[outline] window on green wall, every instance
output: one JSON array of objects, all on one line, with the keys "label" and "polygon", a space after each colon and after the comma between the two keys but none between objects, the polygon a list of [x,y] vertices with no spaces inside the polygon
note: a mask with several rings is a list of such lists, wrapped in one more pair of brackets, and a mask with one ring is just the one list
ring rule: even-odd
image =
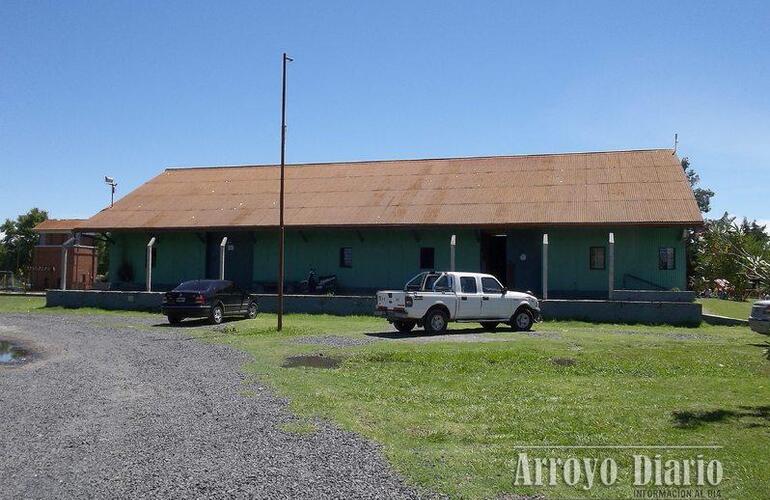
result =
[{"label": "window on green wall", "polygon": [[339,267],[346,268],[352,268],[352,247],[341,247],[339,254]]},{"label": "window on green wall", "polygon": [[435,268],[435,249],[432,247],[420,247],[420,269],[431,269],[431,270]]},{"label": "window on green wall", "polygon": [[598,246],[596,247],[590,247],[589,258],[589,266],[591,270],[604,270],[606,267],[606,247],[602,246]]},{"label": "window on green wall", "polygon": [[659,270],[675,270],[676,266],[676,255],[675,248],[671,247],[660,247],[659,250]]}]

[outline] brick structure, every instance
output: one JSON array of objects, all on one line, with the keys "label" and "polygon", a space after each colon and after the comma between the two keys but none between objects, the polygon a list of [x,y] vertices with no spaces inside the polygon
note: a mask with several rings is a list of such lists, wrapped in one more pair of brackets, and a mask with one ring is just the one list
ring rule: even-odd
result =
[{"label": "brick structure", "polygon": [[49,219],[35,227],[34,231],[39,234],[39,240],[33,251],[33,261],[30,273],[32,290],[43,290],[51,288],[61,288],[61,271],[63,263],[65,244],[67,251],[67,280],[66,289],[88,289],[92,288],[97,269],[97,254],[93,235],[85,233],[75,233],[75,228],[84,221],[80,219]]}]

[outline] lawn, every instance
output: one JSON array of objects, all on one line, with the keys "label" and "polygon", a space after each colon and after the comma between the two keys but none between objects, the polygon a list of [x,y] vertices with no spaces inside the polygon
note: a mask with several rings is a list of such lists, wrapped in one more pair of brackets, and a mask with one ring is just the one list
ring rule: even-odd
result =
[{"label": "lawn", "polygon": [[[549,498],[623,498],[635,495],[631,474],[634,453],[659,454],[664,459],[720,459],[725,477],[718,487],[721,498],[765,498],[770,488],[770,362],[761,357],[764,337],[744,327],[679,327],[551,322],[536,324],[534,333],[479,333],[475,342],[454,341],[460,337],[397,339],[385,321],[376,318],[287,315],[283,334],[274,331],[275,315],[261,313],[256,320],[230,322],[214,336],[208,328],[184,330],[211,342],[224,342],[251,353],[255,359],[243,368],[287,398],[301,420],[283,430],[310,437],[315,430],[314,419],[320,416],[379,442],[390,462],[413,484],[458,497],[475,498],[505,497],[514,494],[542,494]],[[515,486],[518,453],[526,452],[533,458],[614,458],[619,466],[616,486],[604,487],[596,480],[592,488],[569,487],[560,478],[556,486]],[[287,356],[319,354],[340,360],[339,368],[282,368]],[[599,445],[719,446],[715,449],[557,449],[553,446],[595,446]],[[24,310],[24,306],[0,297],[0,310]],[[339,348],[322,344],[332,334],[337,344],[357,344]],[[254,394],[247,380],[242,395]]]},{"label": "lawn", "polygon": [[711,314],[746,320],[750,315],[753,302],[745,301],[724,300],[715,298],[704,298],[697,301],[702,304],[703,312]]},{"label": "lawn", "polygon": [[[457,497],[480,498],[541,493],[549,498],[580,497],[631,497],[634,493],[631,474],[634,453],[659,454],[665,459],[719,459],[724,466],[724,480],[718,487],[723,498],[763,498],[770,489],[770,452],[770,363],[761,357],[763,337],[743,327],[711,327],[690,328],[600,325],[571,322],[538,323],[535,335],[503,333],[483,335],[488,342],[416,342],[381,340],[364,345],[340,348],[307,343],[328,334],[359,340],[377,338],[365,334],[389,331],[386,323],[376,319],[297,315],[287,317],[284,334],[274,332],[275,316],[263,314],[256,321],[234,323],[234,335],[215,338],[251,352],[256,360],[245,368],[290,398],[292,409],[312,424],[312,417],[321,416],[380,442],[390,462],[412,482]],[[619,482],[612,488],[594,484],[589,491],[564,485],[536,487],[513,486],[518,453],[526,451],[533,457],[574,457],[615,458],[619,467]],[[286,356],[320,353],[343,360],[338,369],[281,368]],[[723,446],[718,449],[678,450],[674,449],[568,450],[522,448],[530,446],[636,445]]]}]

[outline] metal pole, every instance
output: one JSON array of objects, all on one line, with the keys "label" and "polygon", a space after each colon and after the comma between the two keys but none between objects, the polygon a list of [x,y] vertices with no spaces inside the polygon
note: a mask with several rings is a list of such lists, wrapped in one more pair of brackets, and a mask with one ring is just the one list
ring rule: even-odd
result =
[{"label": "metal pole", "polygon": [[614,289],[614,233],[610,231],[609,236],[609,249],[608,282],[608,297],[611,301],[613,299]]},{"label": "metal pole", "polygon": [[147,263],[146,276],[146,291],[151,293],[152,289],[152,263],[153,265],[152,252],[153,247],[156,241],[156,237],[151,237],[146,247],[147,256],[146,259]]},{"label": "metal pole", "polygon": [[225,260],[226,248],[228,237],[225,236],[221,241],[220,246],[220,251],[219,274],[219,279],[224,281],[225,277]]},{"label": "metal pole", "polygon": [[279,258],[278,281],[277,330],[281,332],[283,323],[284,289],[284,270],[285,236],[284,213],[284,187],[285,155],[286,117],[286,74],[287,62],[293,60],[285,53],[283,53],[282,64],[282,96],[281,119],[280,189],[279,228]]},{"label": "metal pole", "polygon": [[67,290],[67,269],[68,253],[68,249],[74,242],[74,237],[70,238],[62,244],[62,259],[61,282],[61,290]]},{"label": "metal pole", "polygon": [[109,206],[113,207],[114,206],[114,202],[115,186],[116,188],[115,184],[111,184],[111,205]]},{"label": "metal pole", "polygon": [[544,232],[543,237],[542,260],[542,291],[543,299],[547,301],[548,295],[548,249],[549,241],[548,234]]},{"label": "metal pole", "polygon": [[61,274],[61,290],[67,290],[67,273],[68,247],[63,245],[62,267]]},{"label": "metal pole", "polygon": [[455,270],[455,263],[456,241],[456,235],[453,234],[450,239],[450,271],[454,272]]}]

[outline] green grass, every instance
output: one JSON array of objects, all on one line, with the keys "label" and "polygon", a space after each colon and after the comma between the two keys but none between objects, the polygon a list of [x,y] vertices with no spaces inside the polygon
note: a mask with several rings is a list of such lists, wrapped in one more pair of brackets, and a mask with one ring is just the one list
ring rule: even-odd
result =
[{"label": "green grass", "polygon": [[[484,337],[513,340],[489,342],[408,342],[388,340],[350,348],[335,348],[297,343],[296,336],[332,334],[358,338],[388,330],[386,322],[372,318],[288,315],[284,334],[274,332],[275,316],[263,314],[254,322],[239,322],[233,335],[213,338],[251,352],[256,360],[244,368],[292,399],[291,407],[301,418],[324,417],[381,443],[390,462],[414,484],[459,497],[488,498],[514,492],[522,494],[542,493],[549,498],[578,497],[631,497],[634,492],[630,475],[634,450],[529,450],[530,456],[615,458],[620,466],[619,484],[610,488],[595,485],[589,492],[567,486],[515,487],[513,483],[517,457],[522,445],[721,445],[723,449],[690,451],[662,450],[663,458],[695,458],[699,454],[722,461],[726,477],[720,487],[723,498],[762,498],[770,488],[770,453],[766,452],[770,436],[770,362],[762,359],[758,344],[764,339],[742,327],[713,327],[687,328],[629,325],[598,325],[574,322],[548,322],[535,326],[544,336],[489,334]],[[345,358],[340,369],[284,368],[280,366],[287,355],[320,353]],[[555,358],[567,359],[571,366],[556,364]]]},{"label": "green grass", "polygon": [[0,295],[0,312],[35,312],[40,310],[45,307],[45,297],[37,296],[9,295]]},{"label": "green grass", "polygon": [[697,301],[702,304],[704,312],[711,314],[746,320],[750,315],[752,302],[744,301],[725,300],[713,298],[704,298]]},{"label": "green grass", "polygon": [[[718,458],[725,469],[720,498],[764,498],[770,489],[770,363],[761,357],[764,338],[744,327],[682,327],[592,324],[576,322],[548,322],[535,325],[536,335],[500,333],[482,334],[489,342],[413,342],[386,340],[352,347],[336,348],[297,342],[300,337],[333,334],[362,340],[391,329],[377,318],[287,315],[283,334],[275,331],[275,315],[260,314],[256,320],[230,322],[226,331],[213,334],[207,328],[185,330],[208,341],[227,343],[251,353],[255,359],[243,369],[289,399],[297,420],[280,425],[283,432],[306,434],[314,432],[313,419],[320,416],[381,443],[388,460],[413,484],[462,498],[485,498],[540,493],[549,498],[622,498],[634,495],[630,474],[634,450],[527,450],[532,457],[613,457],[619,464],[619,483],[612,488],[595,484],[589,492],[564,485],[536,487],[515,486],[516,458],[524,445],[723,445],[717,450],[657,450],[665,459]],[[338,369],[281,368],[286,356],[318,353],[345,359]],[[0,310],[32,308],[0,297]],[[243,397],[254,395],[248,383],[242,390]]]}]

